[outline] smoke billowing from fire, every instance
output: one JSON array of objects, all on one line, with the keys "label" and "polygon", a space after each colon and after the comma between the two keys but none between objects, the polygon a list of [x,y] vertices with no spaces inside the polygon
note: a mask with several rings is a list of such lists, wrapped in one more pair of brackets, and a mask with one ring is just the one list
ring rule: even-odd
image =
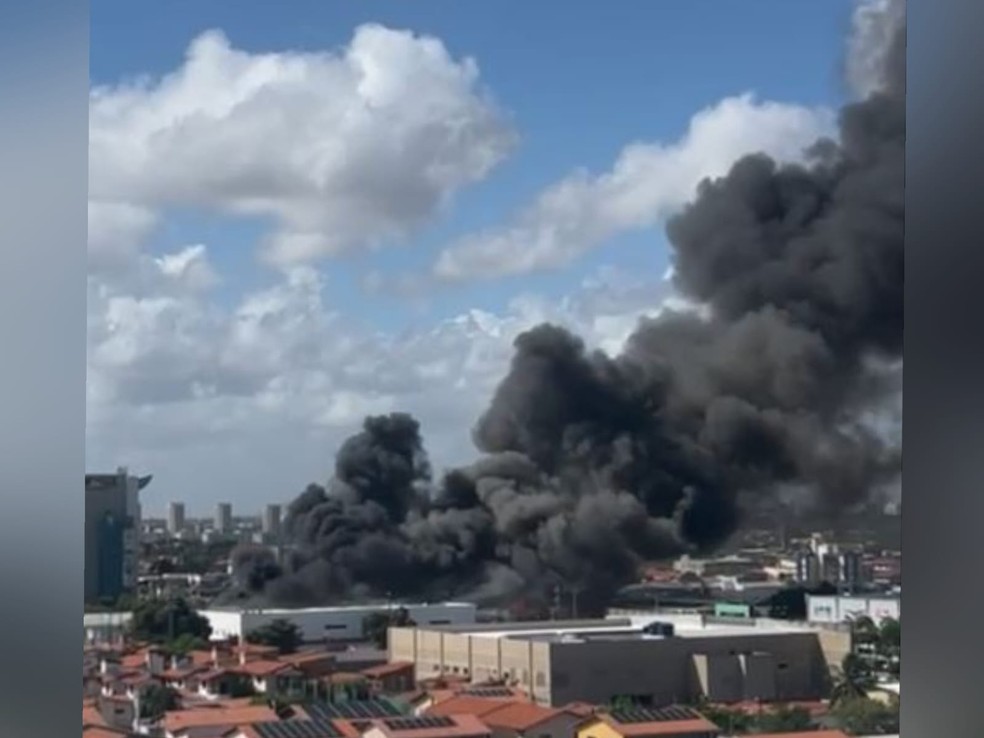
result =
[{"label": "smoke billowing from fire", "polygon": [[[869,420],[878,408],[900,396],[903,335],[905,80],[905,15],[900,4],[882,3],[882,13],[866,15],[866,33],[883,47],[865,49],[865,71],[878,70],[879,85],[841,110],[838,141],[817,141],[806,166],[781,166],[762,154],[745,157],[723,178],[702,184],[693,202],[668,223],[677,289],[704,311],[668,313],[642,323],[617,358],[587,350],[579,338],[556,326],[542,325],[518,337],[511,367],[473,433],[480,461],[434,480],[415,419],[403,414],[372,418],[337,453],[335,475],[327,487],[312,485],[288,508],[286,527],[294,548],[290,560],[278,566],[267,553],[248,548],[236,552],[235,568],[243,589],[270,602],[301,605],[370,596],[466,597],[497,602],[519,596],[547,598],[557,582],[579,591],[587,609],[633,578],[641,560],[713,549],[735,531],[743,506],[770,502],[794,491],[822,510],[839,510],[860,501],[901,472],[901,441],[878,431]],[[893,26],[872,33],[876,21]]]}]

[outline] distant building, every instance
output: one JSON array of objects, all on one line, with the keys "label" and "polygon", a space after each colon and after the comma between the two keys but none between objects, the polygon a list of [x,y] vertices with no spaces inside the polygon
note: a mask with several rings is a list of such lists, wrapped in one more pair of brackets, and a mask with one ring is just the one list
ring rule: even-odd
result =
[{"label": "distant building", "polygon": [[220,534],[227,535],[232,532],[232,504],[225,502],[221,502],[217,505],[214,523],[215,530]]},{"label": "distant building", "polygon": [[876,623],[887,618],[900,619],[900,596],[885,595],[873,596],[821,596],[807,595],[807,622],[818,624],[845,623],[860,616],[867,616]]},{"label": "distant building", "polygon": [[861,553],[857,551],[846,551],[841,556],[841,581],[848,589],[852,590],[862,584],[869,578],[863,565]]},{"label": "distant building", "polygon": [[137,477],[129,475],[125,468],[121,468],[114,474],[85,474],[85,536],[84,559],[84,596],[86,603],[117,599],[122,594],[133,590],[137,582],[141,527],[141,513],[139,493],[151,480],[151,476]]},{"label": "distant building", "polygon": [[839,554],[835,553],[824,553],[821,559],[820,568],[821,580],[833,584],[840,583],[842,579],[841,558]]},{"label": "distant building", "polygon": [[799,552],[796,557],[796,581],[803,584],[812,585],[820,582],[820,568],[817,556],[812,550],[805,550]]},{"label": "distant building", "polygon": [[199,613],[208,619],[212,628],[212,640],[224,640],[234,637],[242,640],[245,635],[276,620],[286,620],[295,624],[300,630],[304,641],[317,642],[328,640],[345,641],[356,641],[365,639],[364,625],[366,618],[373,613],[394,611],[402,607],[407,610],[412,620],[423,625],[469,624],[475,622],[477,609],[472,603],[450,603],[410,604],[387,603],[347,606],[304,608],[248,608],[226,607],[204,610]]},{"label": "distant building", "polygon": [[697,615],[660,615],[580,621],[544,621],[391,628],[389,632],[389,660],[415,663],[417,680],[440,677],[465,680],[478,684],[496,681],[525,692],[536,704],[557,707],[574,702],[605,704],[621,699],[657,707],[706,700],[715,702],[820,700],[828,695],[830,669],[850,648],[850,634],[784,622],[728,617],[725,623]]},{"label": "distant building", "polygon": [[98,644],[119,642],[126,633],[132,619],[132,612],[108,612],[106,613],[87,613],[83,614],[84,638],[84,644]]},{"label": "distant building", "polygon": [[168,532],[173,536],[178,536],[184,531],[186,526],[185,509],[185,505],[181,502],[171,502],[169,505],[168,518]]},{"label": "distant building", "polygon": [[262,532],[265,537],[275,540],[279,540],[281,533],[281,525],[282,509],[280,504],[268,504],[265,509],[262,524]]}]

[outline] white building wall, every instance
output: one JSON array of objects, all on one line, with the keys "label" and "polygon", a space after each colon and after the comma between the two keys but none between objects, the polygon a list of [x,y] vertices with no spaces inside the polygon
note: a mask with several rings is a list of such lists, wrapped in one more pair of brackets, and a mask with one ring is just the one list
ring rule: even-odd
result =
[{"label": "white building wall", "polygon": [[857,597],[815,596],[807,595],[807,618],[810,623],[843,623],[859,616],[867,616],[877,623],[886,618],[900,619],[900,599],[885,597]]},{"label": "white building wall", "polygon": [[468,603],[440,603],[436,604],[387,604],[348,607],[291,609],[215,610],[205,610],[200,613],[208,619],[212,627],[212,640],[224,640],[230,637],[242,639],[250,632],[279,619],[287,620],[298,626],[305,641],[338,640],[358,640],[364,638],[363,623],[368,614],[405,607],[413,620],[419,625],[460,624],[470,624],[476,621],[476,607]]}]

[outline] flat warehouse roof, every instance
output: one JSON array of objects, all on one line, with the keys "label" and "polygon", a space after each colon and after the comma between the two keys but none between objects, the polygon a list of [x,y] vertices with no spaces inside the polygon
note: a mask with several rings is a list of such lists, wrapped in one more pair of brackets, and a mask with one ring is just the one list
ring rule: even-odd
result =
[{"label": "flat warehouse roof", "polygon": [[642,627],[654,623],[665,623],[673,625],[674,636],[678,638],[709,638],[717,636],[751,636],[774,635],[785,633],[817,633],[816,628],[780,621],[750,620],[746,623],[726,623],[704,620],[700,616],[667,614],[613,618],[607,621],[602,620],[586,621],[550,621],[516,624],[520,627],[461,626],[434,628],[443,632],[474,636],[478,638],[524,638],[533,640],[559,641],[565,638],[576,638],[582,636],[589,640],[636,638],[642,640],[656,640],[662,636],[643,634]]}]

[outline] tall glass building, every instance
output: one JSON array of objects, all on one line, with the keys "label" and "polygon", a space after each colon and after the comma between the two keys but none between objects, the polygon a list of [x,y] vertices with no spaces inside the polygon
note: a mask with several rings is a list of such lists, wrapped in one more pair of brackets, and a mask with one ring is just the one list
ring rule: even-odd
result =
[{"label": "tall glass building", "polygon": [[151,480],[151,476],[137,477],[129,475],[126,469],[121,468],[114,474],[87,474],[85,478],[85,525],[84,596],[86,602],[112,601],[135,588],[137,581],[140,544],[141,515],[139,493]]}]

